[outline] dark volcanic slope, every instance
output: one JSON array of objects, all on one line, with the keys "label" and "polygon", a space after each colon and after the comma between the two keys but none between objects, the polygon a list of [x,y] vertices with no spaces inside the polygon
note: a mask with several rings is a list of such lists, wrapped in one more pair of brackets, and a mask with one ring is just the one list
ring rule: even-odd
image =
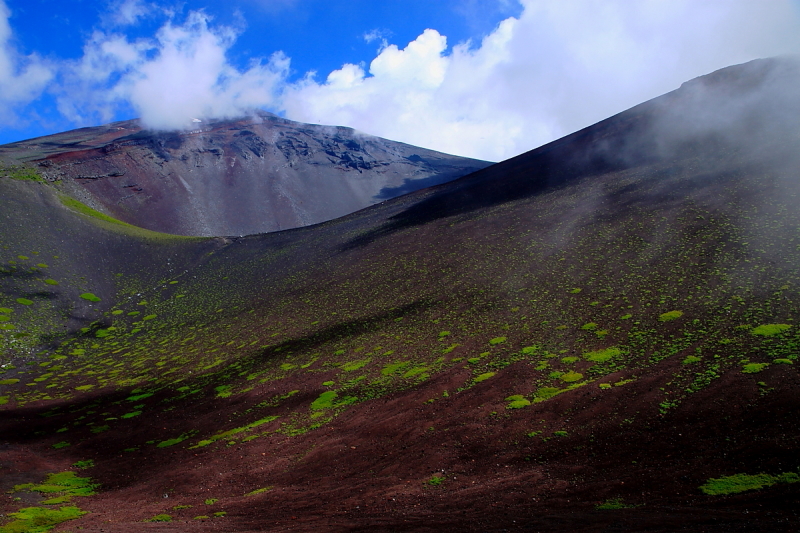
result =
[{"label": "dark volcanic slope", "polygon": [[209,236],[254,234],[304,226],[336,218],[392,197],[451,180],[487,166],[487,162],[452,156],[360,133],[348,128],[307,125],[263,113],[251,118],[198,125],[199,130],[187,133],[157,133],[141,130],[136,121],[121,122],[24,141],[0,147],[0,157],[34,164],[48,181],[57,181],[73,196],[114,217],[151,230],[183,235]]},{"label": "dark volcanic slope", "polygon": [[51,474],[69,469],[102,484],[97,494],[68,503],[91,513],[55,531],[126,532],[397,531],[797,531],[800,527],[800,371],[800,113],[800,69],[795,61],[773,59],[727,68],[566,138],[448,184],[413,193],[314,227],[234,239],[169,237],[100,218],[58,193],[57,184],[0,179],[2,353],[0,381],[0,491],[16,491],[0,501],[0,513],[50,508],[35,487]]}]

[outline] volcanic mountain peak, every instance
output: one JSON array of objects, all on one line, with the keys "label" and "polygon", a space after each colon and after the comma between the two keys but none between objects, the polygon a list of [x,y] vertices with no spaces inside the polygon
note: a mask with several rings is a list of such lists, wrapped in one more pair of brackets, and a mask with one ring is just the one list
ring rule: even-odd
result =
[{"label": "volcanic mountain peak", "polygon": [[[0,499],[2,531],[75,520],[64,529],[88,531],[479,531],[797,531],[800,487],[800,372],[800,208],[800,131],[795,76],[781,61],[743,65],[695,82],[546,146],[445,184],[398,197],[325,224],[240,238],[192,238],[152,233],[116,221],[63,194],[66,183],[0,178],[0,489],[13,497]],[[723,78],[750,81],[734,90]],[[171,158],[169,134],[158,138]],[[223,131],[233,137],[254,127]],[[722,118],[703,110],[728,110]]]},{"label": "volcanic mountain peak", "polygon": [[267,232],[324,222],[381,201],[423,187],[448,181],[482,168],[491,163],[444,154],[360,133],[350,128],[300,124],[262,111],[241,119],[198,122],[195,131],[155,132],[142,129],[137,121],[126,121],[29,140],[0,147],[0,156],[37,165],[46,181],[58,181],[66,192],[97,209],[123,221],[152,230],[183,235],[240,235]]}]

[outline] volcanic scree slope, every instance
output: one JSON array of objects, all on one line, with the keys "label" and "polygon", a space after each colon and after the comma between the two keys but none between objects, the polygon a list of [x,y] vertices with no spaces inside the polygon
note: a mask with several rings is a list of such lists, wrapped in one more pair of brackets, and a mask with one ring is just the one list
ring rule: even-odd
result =
[{"label": "volcanic scree slope", "polygon": [[[0,490],[14,492],[0,504],[11,525],[34,515],[83,531],[389,531],[598,530],[791,530],[797,527],[798,466],[798,370],[800,274],[800,179],[798,62],[779,58],[736,66],[687,82],[681,88],[543,147],[445,184],[421,190],[315,226],[245,237],[180,237],[126,225],[79,202],[74,183],[0,178],[2,373],[0,377]],[[94,495],[77,496],[65,471],[95,483]]]}]

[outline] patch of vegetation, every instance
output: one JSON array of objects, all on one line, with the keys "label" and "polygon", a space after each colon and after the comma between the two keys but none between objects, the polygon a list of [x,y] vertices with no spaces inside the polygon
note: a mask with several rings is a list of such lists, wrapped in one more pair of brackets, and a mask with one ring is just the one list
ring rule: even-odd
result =
[{"label": "patch of vegetation", "polygon": [[534,392],[534,404],[551,398],[561,393],[566,391],[566,389],[561,389],[553,387],[543,387]]},{"label": "patch of vegetation", "polygon": [[690,355],[685,358],[682,362],[682,364],[691,364],[699,362],[702,360],[701,358],[696,356]]},{"label": "patch of vegetation", "polygon": [[746,363],[742,369],[742,373],[751,374],[758,373],[762,371],[770,365],[770,363]]},{"label": "patch of vegetation", "polygon": [[269,491],[273,488],[271,486],[269,487],[265,487],[257,489],[254,490],[243,495],[246,496],[252,496],[264,493]]},{"label": "patch of vegetation", "polygon": [[259,426],[273,421],[279,418],[278,416],[270,416],[255,421],[249,424],[219,433],[207,439],[202,440],[195,445],[190,447],[189,449],[195,449],[201,447],[206,446],[215,442],[252,429]]},{"label": "patch of vegetation", "polygon": [[738,493],[753,490],[757,490],[774,485],[778,483],[795,483],[800,482],[800,475],[790,472],[775,476],[763,473],[754,475],[744,474],[736,474],[719,478],[711,478],[704,484],[699,487],[702,492],[709,495],[724,495]]},{"label": "patch of vegetation", "polygon": [[91,468],[95,466],[94,460],[90,459],[86,460],[84,460],[75,462],[72,466],[79,469],[84,469]]},{"label": "patch of vegetation", "polygon": [[491,345],[495,345],[500,344],[506,342],[507,338],[508,337],[496,337],[489,340],[489,344]]},{"label": "patch of vegetation", "polygon": [[171,522],[172,520],[172,516],[167,514],[159,514],[149,519],[145,520],[145,522]]},{"label": "patch of vegetation", "polygon": [[754,328],[750,331],[752,335],[770,337],[780,334],[786,331],[792,327],[791,325],[787,324],[764,324]]},{"label": "patch of vegetation", "polygon": [[595,506],[595,509],[600,510],[615,510],[636,507],[632,505],[625,504],[621,498],[613,498],[607,500],[604,502]]},{"label": "patch of vegetation", "polygon": [[177,437],[163,441],[157,444],[157,447],[161,448],[165,447],[169,447],[180,443],[190,438],[195,432],[191,432],[185,433]]},{"label": "patch of vegetation", "polygon": [[40,484],[29,483],[14,486],[10,493],[21,492],[37,492],[41,494],[47,494],[52,497],[42,502],[45,505],[55,505],[69,503],[73,497],[82,497],[94,495],[99,485],[92,482],[90,478],[86,477],[84,478],[76,476],[75,472],[67,471],[66,472],[56,473],[48,475],[44,482]]},{"label": "patch of vegetation", "polygon": [[497,373],[494,372],[487,372],[479,375],[474,378],[473,381],[474,383],[478,383],[486,380],[491,378],[492,377]]},{"label": "patch of vegetation", "polygon": [[613,358],[618,356],[622,354],[622,351],[617,347],[609,347],[609,348],[587,352],[582,355],[587,360],[593,362],[606,362]]},{"label": "patch of vegetation", "polygon": [[511,402],[506,406],[506,409],[518,409],[526,407],[532,403],[522,395],[513,395],[506,398],[505,401]]},{"label": "patch of vegetation", "polygon": [[429,486],[440,486],[445,482],[446,478],[442,476],[438,476],[434,475],[429,479],[424,482],[424,483]]},{"label": "patch of vegetation", "polygon": [[76,519],[89,513],[74,506],[65,506],[58,509],[39,507],[30,507],[21,509],[16,512],[9,513],[9,516],[15,520],[0,527],[0,533],[43,533],[51,530],[58,525],[64,522]]},{"label": "patch of vegetation", "polygon": [[666,322],[675,320],[683,316],[684,312],[677,310],[666,312],[658,316],[658,320],[662,322]]},{"label": "patch of vegetation", "polygon": [[4,166],[0,169],[0,175],[16,180],[25,181],[44,182],[44,180],[36,169],[28,166],[16,165]]},{"label": "patch of vegetation", "polygon": [[345,364],[341,367],[343,371],[348,372],[354,371],[359,369],[367,365],[371,360],[369,359],[362,359],[364,360],[353,361]]},{"label": "patch of vegetation", "polygon": [[62,204],[84,215],[115,224],[134,228],[136,227],[97,211],[77,200],[65,195],[59,195],[59,198]]},{"label": "patch of vegetation", "polygon": [[101,299],[92,293],[87,292],[86,293],[82,293],[79,297],[85,300],[93,302],[97,302],[101,301]]},{"label": "patch of vegetation", "polygon": [[574,371],[570,371],[560,375],[558,378],[565,382],[570,383],[579,381],[583,378],[583,374]]}]

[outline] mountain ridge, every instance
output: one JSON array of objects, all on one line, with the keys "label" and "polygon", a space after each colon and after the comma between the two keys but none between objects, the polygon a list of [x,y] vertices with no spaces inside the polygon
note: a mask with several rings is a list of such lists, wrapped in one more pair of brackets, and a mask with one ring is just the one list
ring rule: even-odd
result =
[{"label": "mountain ridge", "polygon": [[125,121],[43,137],[0,147],[0,157],[32,164],[48,182],[59,182],[66,193],[111,216],[147,229],[182,235],[209,236],[254,234],[323,222],[406,192],[450,180],[483,167],[491,163],[452,156],[356,132],[349,128],[300,124],[263,112],[248,118],[207,122],[192,132],[153,132],[142,129],[137,121]]}]

